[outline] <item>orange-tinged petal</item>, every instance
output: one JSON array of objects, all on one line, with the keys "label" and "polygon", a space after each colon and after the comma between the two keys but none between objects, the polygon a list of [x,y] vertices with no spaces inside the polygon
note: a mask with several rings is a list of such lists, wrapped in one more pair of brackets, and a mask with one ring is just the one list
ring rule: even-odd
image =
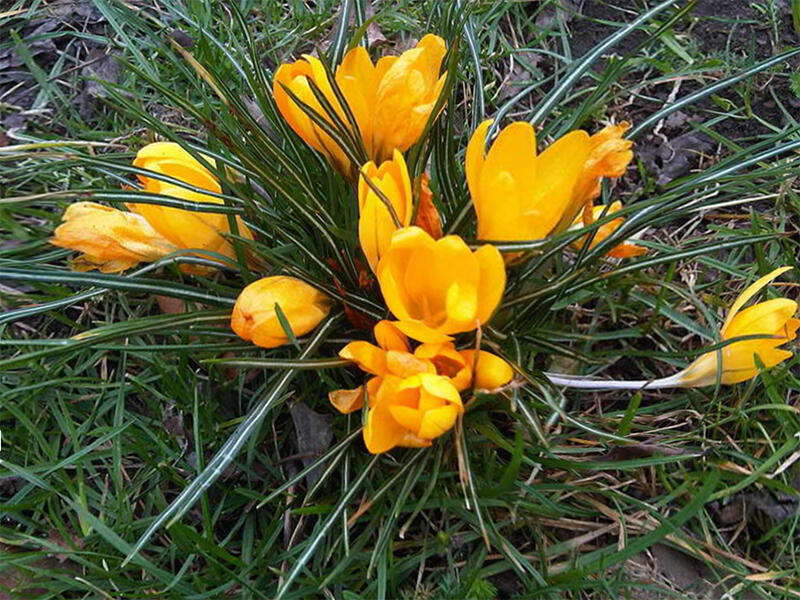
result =
[{"label": "orange-tinged petal", "polygon": [[441,220],[439,213],[433,202],[433,195],[429,186],[429,178],[427,174],[423,173],[419,179],[419,202],[416,217],[416,225],[425,231],[435,240],[439,239],[443,236],[443,232]]},{"label": "orange-tinged petal", "polygon": [[386,352],[386,369],[392,374],[403,378],[422,373],[435,373],[435,368],[432,363],[423,360],[408,352],[391,350]]},{"label": "orange-tinged petal", "polygon": [[365,392],[363,385],[353,389],[342,389],[329,392],[329,399],[331,403],[337,410],[343,414],[348,414],[359,410],[363,407]]},{"label": "orange-tinged petal", "polygon": [[378,345],[385,350],[410,351],[410,348],[407,336],[400,331],[393,323],[387,320],[381,320],[375,326],[373,332]]},{"label": "orange-tinged petal", "polygon": [[386,351],[365,341],[352,341],[339,351],[339,357],[355,362],[360,369],[374,375],[383,375],[388,372],[386,360]]}]

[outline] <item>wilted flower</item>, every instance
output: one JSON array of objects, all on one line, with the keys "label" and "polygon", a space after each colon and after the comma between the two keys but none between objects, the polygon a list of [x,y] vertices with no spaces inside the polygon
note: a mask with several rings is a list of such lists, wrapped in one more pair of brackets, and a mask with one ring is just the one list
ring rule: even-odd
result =
[{"label": "wilted flower", "polygon": [[614,178],[622,176],[633,158],[633,142],[622,137],[630,127],[630,123],[624,122],[617,125],[609,125],[589,138],[590,150],[573,194],[576,208],[591,201],[600,195],[601,190],[600,185],[602,178]]},{"label": "wilted flower", "polygon": [[[222,234],[230,233],[228,218],[225,214],[196,212],[154,204],[132,203],[127,205],[129,209],[141,215],[163,236],[179,248],[211,251],[232,258],[236,255],[230,243]],[[178,144],[170,142],[158,142],[147,145],[140,150],[133,164],[138,167],[171,177],[198,188],[219,193],[221,188],[217,179],[210,171]],[[223,204],[222,199],[155,178],[139,174],[138,178],[144,190],[151,193],[199,203]],[[252,235],[241,219],[237,217],[238,235],[252,240]],[[209,164],[215,165],[213,159],[208,159]]]},{"label": "wilted flower", "polygon": [[[621,201],[615,201],[609,206],[603,205],[593,206],[588,210],[584,210],[574,221],[570,229],[577,230],[590,225],[599,219],[612,214],[622,209]],[[607,252],[608,256],[615,258],[625,258],[637,256],[646,253],[646,248],[632,243],[625,242],[617,245]],[[614,233],[624,222],[624,217],[619,217],[600,226],[595,232],[589,248],[593,248]],[[588,234],[573,242],[573,246],[579,250],[584,246],[588,238]]]},{"label": "wilted flower", "polygon": [[[421,39],[417,46],[397,56],[383,57],[374,65],[365,49],[359,46],[349,51],[336,71],[335,80],[357,124],[362,142],[369,158],[377,163],[390,159],[394,150],[405,151],[419,138],[442,91],[445,76],[440,74],[441,63],[446,51],[444,40],[429,33]],[[273,91],[277,107],[286,121],[305,142],[325,156],[337,170],[346,175],[351,175],[352,166],[344,151],[287,93],[287,89],[322,118],[333,124],[336,116],[350,131],[350,123],[332,88],[324,67],[319,60],[306,54],[301,60],[279,66],[274,76]],[[311,81],[336,114],[328,114],[313,92]]]},{"label": "wilted flower", "polygon": [[89,202],[77,202],[69,206],[62,217],[62,224],[57,227],[50,241],[53,245],[81,252],[82,256],[72,262],[73,269],[83,271],[96,268],[105,273],[119,272],[132,267],[141,262],[152,262],[178,250],[176,246],[162,236],[142,217],[136,214]]},{"label": "wilted flower", "polygon": [[797,302],[784,298],[777,298],[758,303],[745,309],[741,309],[748,301],[773,280],[791,268],[784,267],[775,270],[754,282],[735,301],[721,330],[722,342],[745,336],[760,336],[764,337],[730,343],[719,350],[705,353],[682,372],[668,379],[677,387],[697,387],[716,384],[718,377],[722,384],[733,384],[751,379],[759,373],[756,357],[764,368],[770,368],[793,356],[792,352],[778,347],[796,338],[800,320],[796,319]]},{"label": "wilted flower", "polygon": [[506,274],[502,257],[494,246],[485,245],[473,252],[460,237],[452,235],[436,240],[417,226],[395,231],[390,245],[379,262],[377,276],[383,296],[388,307],[397,319],[396,326],[405,334],[419,341],[431,343],[449,341],[451,334],[470,331],[488,321],[501,299],[505,285]]},{"label": "wilted flower", "polygon": [[231,318],[231,327],[239,337],[256,345],[266,348],[272,348],[288,343],[289,339],[281,323],[276,306],[279,306],[294,336],[299,337],[314,329],[327,315],[331,307],[331,301],[326,295],[301,280],[286,276],[272,276],[255,281],[244,288],[237,299]]},{"label": "wilted flower", "polygon": [[[392,160],[383,162],[378,168],[371,160],[362,167],[358,185],[359,221],[359,240],[370,267],[374,272],[381,256],[388,247],[393,233],[398,229],[394,219],[397,219],[402,227],[409,226],[413,210],[413,202],[411,185],[405,161],[401,153],[395,149]],[[389,211],[386,201],[392,206],[394,217]],[[373,186],[383,195],[383,199],[374,191]]]}]

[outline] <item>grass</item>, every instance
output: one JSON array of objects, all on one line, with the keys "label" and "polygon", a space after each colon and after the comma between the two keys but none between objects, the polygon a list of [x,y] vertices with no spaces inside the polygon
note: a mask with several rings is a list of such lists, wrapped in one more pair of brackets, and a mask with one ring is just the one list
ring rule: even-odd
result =
[{"label": "grass", "polygon": [[[246,30],[231,9],[198,1],[145,5],[141,11],[106,1],[95,3],[103,26],[69,22],[36,36],[25,22],[52,14],[44,4],[0,20],[0,50],[14,46],[36,81],[34,106],[47,111],[11,134],[0,154],[0,287],[5,314],[0,317],[0,592],[13,597],[348,598],[658,598],[689,594],[657,568],[638,578],[630,559],[661,544],[681,551],[706,567],[705,577],[733,597],[796,598],[800,571],[796,562],[798,422],[796,358],[744,385],[677,392],[567,392],[539,383],[541,369],[635,379],[667,375],[715,340],[720,316],[747,282],[781,264],[797,266],[796,111],[794,48],[785,42],[786,16],[774,2],[761,2],[734,28],[731,15],[705,15],[690,3],[658,6],[650,0],[624,10],[598,1],[582,16],[556,10],[555,3],[475,2],[462,27],[456,2],[343,3],[354,23],[342,20],[337,2],[239,2]],[[392,45],[433,30],[455,43],[451,103],[414,163],[420,170],[430,150],[433,184],[448,229],[474,239],[463,177],[463,149],[474,126],[485,117],[536,120],[541,140],[579,126],[594,132],[606,118],[634,120],[638,165],[604,194],[626,201],[628,234],[642,232],[648,255],[617,267],[603,259],[603,248],[564,255],[570,235],[552,239],[512,282],[487,338],[533,377],[507,396],[478,397],[463,425],[427,450],[403,450],[371,458],[362,447],[357,416],[331,418],[333,444],[320,456],[301,456],[289,405],[301,401],[319,413],[333,415],[324,392],[359,382],[350,371],[312,361],[334,357],[344,340],[363,336],[335,319],[301,344],[266,354],[230,336],[226,323],[232,301],[251,273],[227,270],[211,278],[185,276],[171,259],[121,277],[65,270],[68,254],[46,244],[73,189],[109,203],[148,199],[119,187],[132,174],[131,153],[156,136],[188,140],[249,176],[225,189],[227,213],[244,213],[258,230],[253,250],[266,264],[284,267],[341,297],[330,281],[340,279],[351,306],[368,315],[381,312],[380,296],[357,288],[352,211],[347,190],[308,149],[285,133],[266,90],[275,64],[318,46],[335,58],[361,32]],[[95,45],[123,61],[119,77],[85,118],[73,103],[86,90],[84,63]],[[694,169],[677,170],[674,157],[652,154],[660,139],[692,134],[684,153]],[[168,41],[168,33],[210,71],[204,80]],[[753,26],[766,42],[753,51],[735,32]],[[52,58],[28,50],[48,38],[57,45]],[[796,297],[796,271],[775,288]],[[180,311],[164,311],[159,294],[185,302]],[[338,255],[345,248],[340,272],[314,257]],[[0,98],[3,118],[25,112]],[[708,41],[715,24],[725,33]],[[672,168],[676,178],[658,182]]]}]

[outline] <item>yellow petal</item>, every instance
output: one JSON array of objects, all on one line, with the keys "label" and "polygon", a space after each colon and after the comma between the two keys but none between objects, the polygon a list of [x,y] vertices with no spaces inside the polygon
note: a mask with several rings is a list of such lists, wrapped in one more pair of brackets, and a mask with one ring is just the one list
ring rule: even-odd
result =
[{"label": "yellow petal", "polygon": [[393,323],[399,330],[409,337],[415,340],[426,343],[439,343],[452,341],[452,337],[442,333],[430,327],[419,321],[406,320],[396,321]]},{"label": "yellow petal", "polygon": [[574,191],[577,181],[580,176],[590,150],[589,137],[585,131],[575,130],[560,138],[546,149],[539,157],[539,176],[536,183],[536,196],[534,209],[542,217],[547,233],[564,230],[571,224],[583,205],[583,199],[575,199]]},{"label": "yellow petal", "polygon": [[500,302],[503,294],[506,282],[506,275],[505,264],[501,254],[496,247],[489,245],[483,245],[473,254],[477,260],[479,269],[478,298],[477,316],[481,323],[487,323]]},{"label": "yellow petal", "polygon": [[377,393],[377,398],[368,411],[363,433],[364,442],[369,452],[375,454],[385,452],[396,446],[407,435],[407,430],[394,420],[390,411],[390,400],[394,393],[394,389],[397,384],[397,379],[389,376],[384,378]]},{"label": "yellow petal", "polygon": [[760,334],[774,335],[780,332],[788,320],[797,313],[797,302],[784,298],[775,298],[749,307],[738,312],[730,322],[724,334],[722,339],[730,339],[741,336]]},{"label": "yellow petal", "polygon": [[373,332],[378,345],[385,350],[395,350],[408,352],[410,349],[408,339],[393,323],[387,320],[381,320],[375,326]]},{"label": "yellow petal", "polygon": [[361,370],[376,375],[383,375],[388,372],[385,351],[365,341],[352,341],[339,351],[339,357],[355,362]]},{"label": "yellow petal", "polygon": [[479,219],[482,211],[486,208],[480,195],[480,182],[485,160],[484,155],[486,136],[489,128],[494,121],[489,119],[483,121],[478,127],[472,135],[467,147],[465,159],[465,171],[469,189],[474,206]]},{"label": "yellow petal", "polygon": [[725,322],[722,327],[721,332],[724,337],[726,330],[740,309],[763,288],[775,279],[793,268],[789,266],[776,269],[764,276],[760,278],[743,291],[732,306]]},{"label": "yellow petal", "polygon": [[423,415],[417,434],[420,438],[427,439],[433,439],[443,434],[452,428],[458,416],[459,412],[455,406],[451,405],[447,405],[432,410],[426,411]]},{"label": "yellow petal", "polygon": [[[513,370],[509,364],[498,356],[485,351],[480,351],[475,369],[474,380],[474,387],[481,389],[493,390],[503,386],[510,382],[514,376]],[[475,365],[475,350],[461,350],[461,354],[467,365]]]}]

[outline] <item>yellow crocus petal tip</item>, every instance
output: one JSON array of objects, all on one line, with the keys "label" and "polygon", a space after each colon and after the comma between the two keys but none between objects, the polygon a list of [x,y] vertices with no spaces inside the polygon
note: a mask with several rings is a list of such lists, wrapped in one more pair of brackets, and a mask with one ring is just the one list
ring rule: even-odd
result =
[{"label": "yellow crocus petal tip", "polygon": [[294,336],[300,337],[314,329],[327,315],[331,307],[331,301],[326,295],[301,280],[286,276],[274,276],[262,278],[248,285],[240,294],[233,309],[231,320],[231,327],[236,334],[243,339],[261,347],[272,348],[288,343],[289,339],[280,321],[275,306],[279,306]]}]

